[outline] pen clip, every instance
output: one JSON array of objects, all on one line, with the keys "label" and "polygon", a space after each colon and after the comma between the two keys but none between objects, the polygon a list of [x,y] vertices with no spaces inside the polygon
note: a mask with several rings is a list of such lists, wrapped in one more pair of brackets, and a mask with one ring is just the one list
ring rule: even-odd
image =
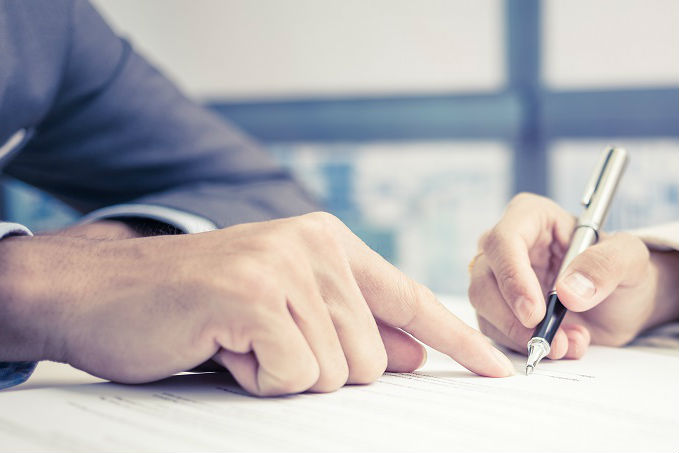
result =
[{"label": "pen clip", "polygon": [[610,145],[602,155],[599,163],[592,174],[589,181],[586,186],[584,195],[581,200],[583,206],[588,208],[593,196],[598,188],[607,165],[614,150]]}]

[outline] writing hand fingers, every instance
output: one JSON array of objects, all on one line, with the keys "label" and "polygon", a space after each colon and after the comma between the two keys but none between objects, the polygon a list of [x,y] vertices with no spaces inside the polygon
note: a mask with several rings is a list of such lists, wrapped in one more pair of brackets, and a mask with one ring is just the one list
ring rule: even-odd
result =
[{"label": "writing hand fingers", "polygon": [[[526,354],[526,346],[532,335],[534,329],[525,327],[517,318],[506,302],[498,287],[495,277],[484,255],[480,255],[476,260],[472,270],[469,293],[470,301],[476,310],[480,320],[479,326],[482,332],[499,343],[521,353]],[[555,359],[563,357],[568,350],[568,339],[563,329],[559,329],[553,340],[549,357]]]}]

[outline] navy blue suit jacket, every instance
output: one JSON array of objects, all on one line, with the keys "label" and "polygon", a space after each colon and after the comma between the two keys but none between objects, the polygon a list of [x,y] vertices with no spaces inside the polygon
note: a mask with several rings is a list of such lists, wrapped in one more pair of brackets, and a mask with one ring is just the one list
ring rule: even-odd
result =
[{"label": "navy blue suit jacket", "polygon": [[0,0],[0,145],[22,128],[32,132],[30,140],[2,166],[4,172],[54,195],[82,212],[114,204],[136,202],[171,207],[206,217],[221,227],[240,223],[295,215],[315,209],[313,201],[264,151],[235,127],[183,96],[177,88],[132,49],[129,43],[117,36],[89,3],[81,0]]}]

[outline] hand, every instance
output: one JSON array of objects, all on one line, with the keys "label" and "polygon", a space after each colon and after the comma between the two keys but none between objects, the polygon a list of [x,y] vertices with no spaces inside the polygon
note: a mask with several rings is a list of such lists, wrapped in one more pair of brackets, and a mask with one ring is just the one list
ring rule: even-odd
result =
[{"label": "hand", "polygon": [[[256,395],[274,395],[306,391],[330,392],[347,383],[369,383],[386,371],[413,371],[425,361],[425,349],[406,332],[455,359],[470,370],[488,376],[506,376],[512,372],[510,362],[480,333],[465,325],[442,306],[428,289],[408,278],[366,246],[335,217],[321,212],[298,217],[236,226],[208,233],[106,241],[54,236],[4,239],[0,244],[5,269],[0,288],[9,291],[0,333],[0,345],[17,344],[13,358],[0,351],[0,360],[52,359],[66,362],[100,377],[130,383],[156,380],[194,367],[212,358],[227,368],[246,390]],[[8,263],[22,263],[16,273]]]},{"label": "hand", "polygon": [[143,237],[127,223],[115,220],[100,220],[90,223],[73,225],[59,230],[43,233],[40,235],[55,235],[59,236],[89,239],[108,240],[116,240]]},{"label": "hand", "polygon": [[[628,234],[601,235],[599,242],[576,257],[556,283],[556,290],[563,304],[569,311],[553,340],[549,358],[581,358],[590,343],[617,346],[626,344],[643,330],[677,317],[677,253],[650,253],[641,240]],[[545,316],[545,296],[551,289],[570,241],[575,219],[550,200],[531,194],[520,194],[512,200],[500,222],[480,239],[480,254],[472,267],[469,297],[476,310],[482,332],[501,344],[523,353],[535,327]]]}]

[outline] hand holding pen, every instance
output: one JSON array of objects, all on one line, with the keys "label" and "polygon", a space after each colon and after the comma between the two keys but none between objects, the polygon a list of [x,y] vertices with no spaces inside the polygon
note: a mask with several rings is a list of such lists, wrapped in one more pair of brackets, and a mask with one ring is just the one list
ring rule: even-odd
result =
[{"label": "hand holding pen", "polygon": [[526,346],[546,312],[546,297],[554,287],[568,312],[554,335],[548,357],[553,359],[582,357],[590,343],[616,346],[626,344],[642,331],[658,324],[677,318],[679,282],[676,277],[679,267],[676,252],[650,251],[638,237],[624,233],[608,234],[600,233],[598,242],[578,255],[560,272],[561,265],[569,248],[577,220],[549,199],[531,194],[519,194],[511,201],[498,224],[482,236],[479,242],[480,252],[471,270],[470,301],[476,310],[481,330],[498,343],[525,354]]},{"label": "hand holding pen", "polygon": [[[577,221],[568,248],[559,268],[556,280],[565,274],[570,264],[578,255],[597,242],[616,190],[628,162],[627,152],[623,149],[611,148],[604,151],[600,163],[594,171],[586,188],[581,202],[585,209]],[[535,328],[533,335],[527,344],[528,356],[525,371],[527,375],[532,373],[539,362],[550,353],[553,339],[566,313],[567,309],[560,300],[555,284],[547,295],[545,315],[542,320]],[[582,295],[594,289],[594,285],[587,277],[577,273],[571,273],[569,278],[574,286],[585,291]]]}]

